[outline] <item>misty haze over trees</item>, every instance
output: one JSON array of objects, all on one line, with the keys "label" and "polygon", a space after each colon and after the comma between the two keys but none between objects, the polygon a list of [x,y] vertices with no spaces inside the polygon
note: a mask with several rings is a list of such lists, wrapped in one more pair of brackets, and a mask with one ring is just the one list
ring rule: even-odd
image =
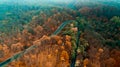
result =
[{"label": "misty haze over trees", "polygon": [[0,67],[120,67],[120,1],[118,0],[0,0]]}]

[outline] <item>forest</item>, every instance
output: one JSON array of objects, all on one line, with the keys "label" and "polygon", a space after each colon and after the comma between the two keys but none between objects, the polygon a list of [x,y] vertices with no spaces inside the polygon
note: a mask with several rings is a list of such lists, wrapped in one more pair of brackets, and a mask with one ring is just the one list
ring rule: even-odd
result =
[{"label": "forest", "polygon": [[68,0],[59,2],[58,0],[53,1],[51,0],[48,1],[46,0],[42,2],[40,0],[36,0],[36,3],[32,0],[28,1],[27,0],[19,1],[14,1],[13,3],[13,0],[9,1],[5,0],[4,2],[0,1],[0,67],[120,67],[120,7],[120,2],[116,0],[107,1],[99,0],[98,1],[94,0],[84,0],[86,1],[80,0]]}]

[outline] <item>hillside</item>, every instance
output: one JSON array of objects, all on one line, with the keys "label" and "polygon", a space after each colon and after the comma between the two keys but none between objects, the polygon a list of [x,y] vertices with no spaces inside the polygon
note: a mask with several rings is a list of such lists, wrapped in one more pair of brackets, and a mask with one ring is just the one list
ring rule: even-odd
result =
[{"label": "hillside", "polygon": [[6,4],[4,3],[0,4],[0,57],[0,67],[120,67],[120,17],[120,13],[119,2],[117,3],[118,2],[112,0],[108,2],[109,1],[98,0],[100,1],[90,0],[92,1],[87,0],[83,1],[84,0],[78,1],[71,1],[67,3],[63,1],[62,0],[59,4],[57,0],[56,0],[52,2],[45,1],[45,4],[42,3],[38,4],[40,0],[36,1],[36,5],[29,1],[28,3],[26,0],[27,4],[24,3],[24,4],[19,1],[14,1],[14,3],[10,4],[13,1],[8,1],[6,0]]}]

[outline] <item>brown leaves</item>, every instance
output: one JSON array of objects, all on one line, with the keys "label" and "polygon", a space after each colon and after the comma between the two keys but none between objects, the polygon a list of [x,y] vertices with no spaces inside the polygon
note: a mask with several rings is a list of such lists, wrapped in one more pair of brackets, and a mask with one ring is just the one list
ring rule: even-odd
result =
[{"label": "brown leaves", "polygon": [[69,56],[67,52],[68,51],[65,51],[63,50],[60,57],[61,57],[61,61],[68,61],[69,60]]},{"label": "brown leaves", "polygon": [[0,50],[4,49],[3,48],[1,44],[0,46]]},{"label": "brown leaves", "polygon": [[64,64],[65,64],[64,67],[69,67],[70,66],[69,61],[69,53],[68,55],[67,51],[63,50],[61,53],[60,58],[61,63],[62,61],[62,64],[60,63],[61,65]]},{"label": "brown leaves", "polygon": [[120,67],[120,50],[114,49],[113,49],[110,54],[112,58],[116,61],[115,66],[116,67]]},{"label": "brown leaves", "polygon": [[62,45],[63,41],[62,43],[62,40],[58,40],[57,43],[58,45]]},{"label": "brown leaves", "polygon": [[35,40],[37,41],[33,41],[33,45],[40,45],[41,44],[40,40]]},{"label": "brown leaves", "polygon": [[106,59],[104,62],[105,67],[116,67],[118,66],[115,66],[116,62],[117,61],[113,58],[108,58],[110,59]]},{"label": "brown leaves", "polygon": [[103,48],[99,48],[98,52],[99,51],[101,53],[105,50],[101,49]]},{"label": "brown leaves", "polygon": [[7,45],[5,43],[3,46],[3,50],[5,54],[8,54],[9,53],[9,49]]},{"label": "brown leaves", "polygon": [[56,35],[52,36],[51,38],[56,40],[57,41],[61,39],[61,37]]},{"label": "brown leaves", "polygon": [[41,45],[46,45],[50,44],[51,38],[48,36],[44,35],[41,39],[40,37]]},{"label": "brown leaves", "polygon": [[72,45],[70,41],[66,41],[65,43],[67,46],[67,47],[71,49],[72,47]]},{"label": "brown leaves", "polygon": [[71,40],[71,36],[67,35],[66,34],[65,39],[66,41],[70,41]]},{"label": "brown leaves", "polygon": [[89,59],[85,58],[87,59],[84,59],[83,63],[84,67],[88,67],[87,66],[89,62]]},{"label": "brown leaves", "polygon": [[11,46],[11,50],[14,52],[22,51],[24,45],[23,45],[19,42],[15,44],[12,44]]},{"label": "brown leaves", "polygon": [[42,32],[43,28],[42,26],[38,25],[34,30],[36,33],[40,35],[39,33]]}]

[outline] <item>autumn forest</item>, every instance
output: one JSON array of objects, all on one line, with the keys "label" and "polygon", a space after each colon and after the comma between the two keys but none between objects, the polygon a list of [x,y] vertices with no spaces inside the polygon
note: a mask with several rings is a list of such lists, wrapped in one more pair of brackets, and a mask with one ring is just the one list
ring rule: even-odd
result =
[{"label": "autumn forest", "polygon": [[84,0],[86,1],[80,0],[67,0],[65,1],[53,0],[41,2],[41,0],[36,0],[36,2],[32,1],[34,0],[29,0],[32,2],[26,1],[28,0],[23,0],[23,2],[19,0],[17,1],[10,0],[10,1],[5,0],[4,2],[0,1],[0,67],[120,67],[120,6],[119,2],[114,1],[94,0]]}]

